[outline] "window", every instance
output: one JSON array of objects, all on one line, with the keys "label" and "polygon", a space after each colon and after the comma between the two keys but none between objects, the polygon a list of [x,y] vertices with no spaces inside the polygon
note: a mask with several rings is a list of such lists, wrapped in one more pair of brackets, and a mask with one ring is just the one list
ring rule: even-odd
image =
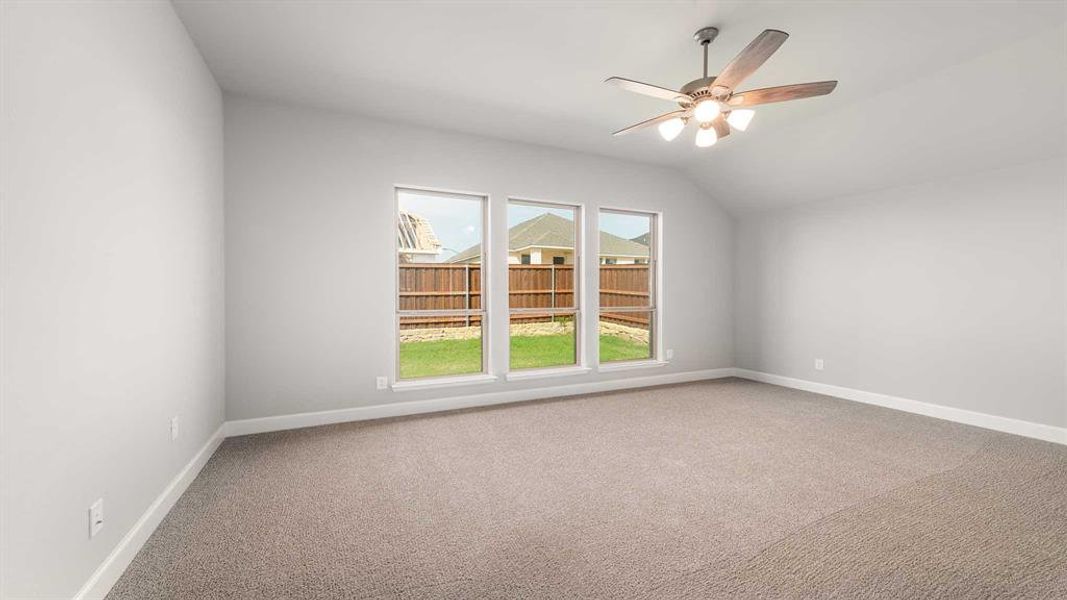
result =
[{"label": "window", "polygon": [[599,212],[599,317],[598,328],[600,363],[651,359],[655,357],[654,332],[656,317],[656,215],[648,213],[604,209]]},{"label": "window", "polygon": [[580,207],[571,205],[511,200],[508,205],[508,280],[510,329],[509,360],[510,371],[576,365],[579,361],[579,319]]},{"label": "window", "polygon": [[398,335],[397,379],[402,380],[483,373],[486,369],[486,338],[483,334],[485,311],[485,257],[483,251],[486,227],[486,197],[397,188],[397,301],[396,308]]}]

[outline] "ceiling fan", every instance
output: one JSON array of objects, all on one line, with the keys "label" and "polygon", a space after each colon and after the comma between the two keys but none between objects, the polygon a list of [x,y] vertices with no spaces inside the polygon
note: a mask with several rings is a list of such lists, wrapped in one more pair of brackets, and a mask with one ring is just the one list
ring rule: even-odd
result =
[{"label": "ceiling fan", "polygon": [[789,85],[736,92],[737,87],[770,57],[789,38],[787,33],[772,29],[764,30],[729,63],[718,76],[708,77],[708,46],[720,32],[714,27],[705,27],[696,32],[693,36],[703,48],[703,77],[686,83],[678,91],[619,77],[610,77],[604,82],[625,90],[678,103],[680,108],[614,132],[615,136],[624,135],[657,124],[659,133],[665,140],[670,141],[677,137],[692,118],[699,124],[695,142],[698,147],[707,147],[715,144],[717,140],[730,134],[731,128],[745,131],[755,114],[749,107],[765,104],[825,95],[833,91],[838,81],[827,81]]}]

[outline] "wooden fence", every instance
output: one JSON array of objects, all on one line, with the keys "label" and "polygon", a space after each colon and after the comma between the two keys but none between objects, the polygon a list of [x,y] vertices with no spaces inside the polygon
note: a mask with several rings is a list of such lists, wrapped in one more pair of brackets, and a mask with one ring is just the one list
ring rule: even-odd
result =
[{"label": "wooden fence", "polygon": [[[412,263],[399,265],[399,310],[477,310],[481,308],[481,265]],[[574,265],[529,265],[509,264],[509,302],[511,308],[574,308]],[[649,322],[649,313],[611,313],[606,310],[611,307],[649,306],[649,265],[599,265],[601,319],[646,328]],[[479,325],[481,316],[434,316],[402,317],[401,329]],[[512,322],[548,321],[551,317],[546,314],[529,314],[515,317]]]},{"label": "wooden fence", "polygon": [[610,312],[610,307],[637,307],[650,306],[650,273],[648,264],[637,264],[633,265],[599,265],[600,311],[600,319],[641,328],[648,329],[650,312]]}]

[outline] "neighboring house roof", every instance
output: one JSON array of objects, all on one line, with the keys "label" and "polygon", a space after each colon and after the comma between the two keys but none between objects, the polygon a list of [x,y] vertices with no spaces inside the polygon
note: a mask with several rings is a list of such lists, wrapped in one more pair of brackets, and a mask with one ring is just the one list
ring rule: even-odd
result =
[{"label": "neighboring house roof", "polygon": [[640,243],[617,236],[601,231],[599,237],[599,254],[609,256],[620,256],[640,258],[645,258],[649,257],[649,247],[645,244]]},{"label": "neighboring house roof", "polygon": [[[575,242],[574,235],[575,227],[573,221],[551,213],[546,213],[510,227],[508,234],[508,251],[514,252],[533,247],[564,248],[573,248]],[[604,232],[600,232],[600,255],[644,258],[649,256],[648,246]],[[478,257],[481,251],[480,244],[466,249],[448,260],[452,263],[466,262]]]},{"label": "neighboring house roof", "polygon": [[408,254],[439,254],[442,246],[435,234],[431,225],[425,218],[411,213],[400,211],[398,217],[398,252]]}]

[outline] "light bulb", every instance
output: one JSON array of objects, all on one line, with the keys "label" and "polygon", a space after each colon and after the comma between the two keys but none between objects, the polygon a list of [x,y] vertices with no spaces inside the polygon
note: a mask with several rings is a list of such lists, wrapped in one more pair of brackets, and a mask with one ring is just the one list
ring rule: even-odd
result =
[{"label": "light bulb", "polygon": [[710,99],[705,99],[696,104],[693,113],[695,118],[702,123],[708,123],[717,117],[721,111],[721,107],[717,101]]},{"label": "light bulb", "polygon": [[671,141],[676,138],[685,127],[685,122],[680,118],[677,117],[663,122],[658,126],[658,130],[663,139],[667,141]]},{"label": "light bulb", "polygon": [[741,110],[732,110],[727,118],[727,121],[732,127],[744,132],[755,115],[753,110],[741,109]]},{"label": "light bulb", "polygon": [[701,127],[696,134],[695,144],[699,147],[708,147],[715,144],[718,136],[714,128],[707,128]]}]

